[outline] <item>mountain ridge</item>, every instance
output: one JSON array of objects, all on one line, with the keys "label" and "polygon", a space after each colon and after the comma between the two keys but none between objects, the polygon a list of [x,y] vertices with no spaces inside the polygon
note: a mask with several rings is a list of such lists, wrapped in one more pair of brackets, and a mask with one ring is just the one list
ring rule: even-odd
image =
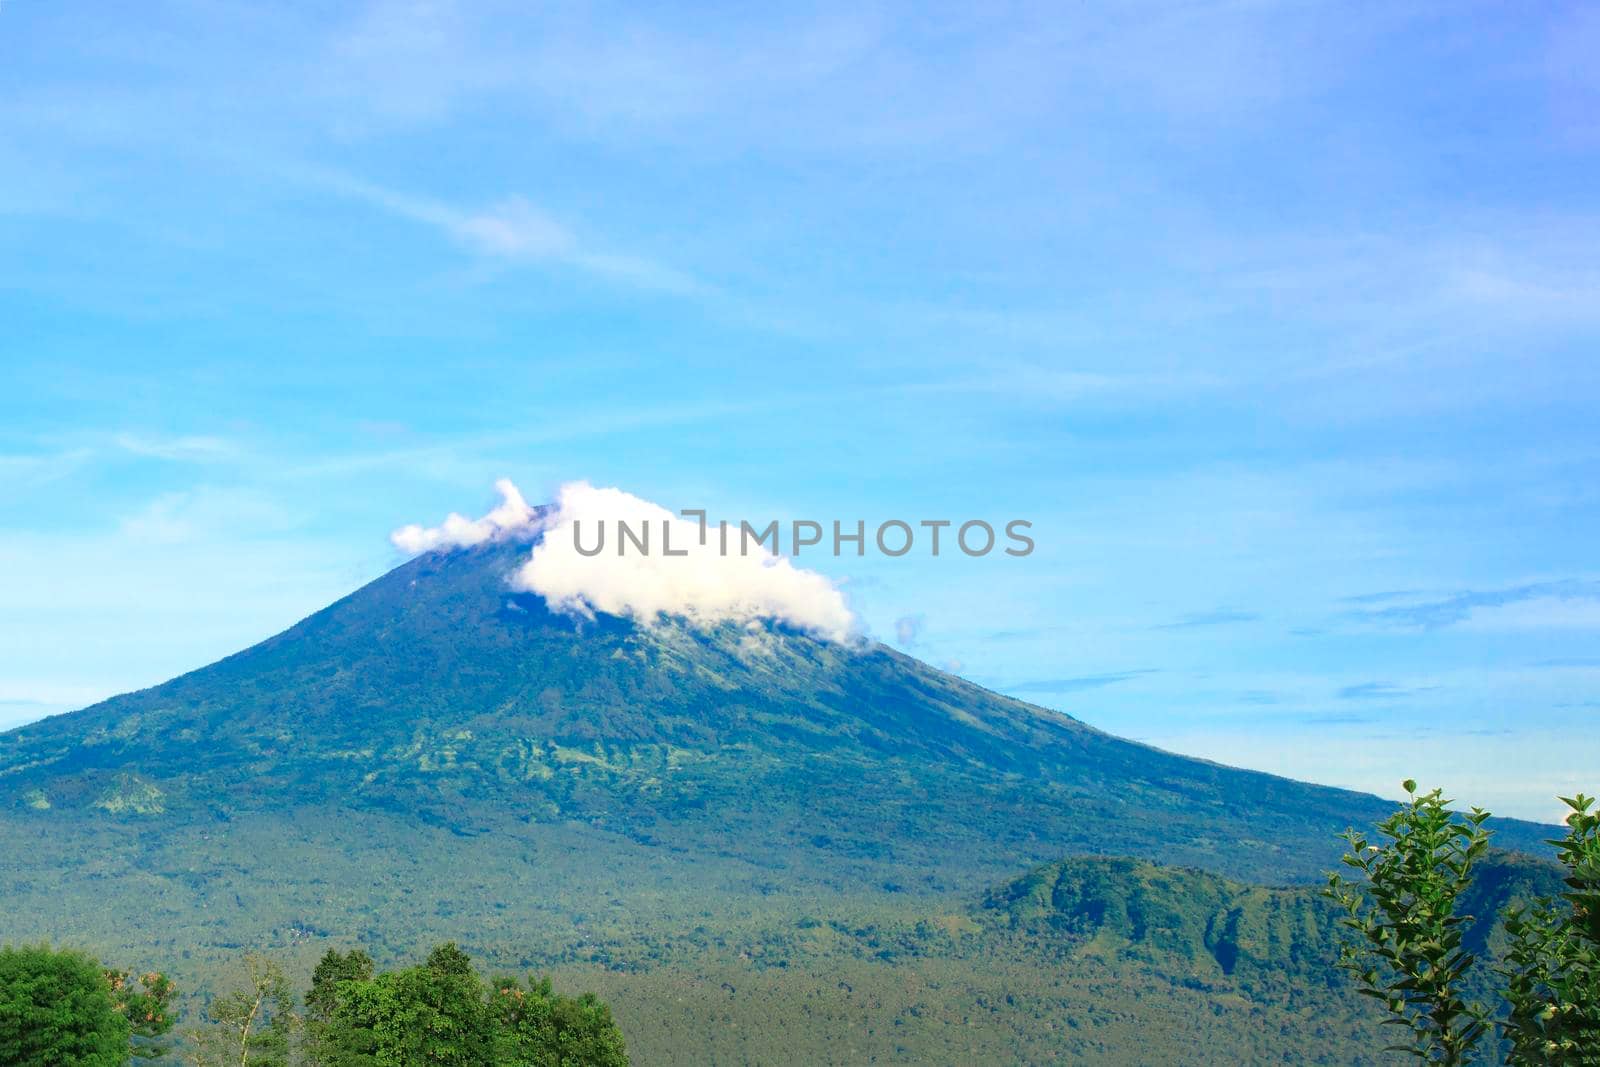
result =
[{"label": "mountain ridge", "polygon": [[[168,682],[0,734],[0,784],[19,811],[59,820],[68,812],[169,819],[246,810],[291,796],[299,803],[341,803],[407,812],[470,832],[493,827],[511,807],[532,820],[574,817],[638,839],[704,844],[693,824],[711,812],[733,817],[753,834],[745,858],[795,843],[763,832],[762,817],[805,807],[821,828],[807,836],[817,848],[873,846],[935,868],[966,846],[998,850],[991,872],[1069,852],[1129,853],[1247,878],[1285,872],[1291,880],[1315,879],[1335,851],[1332,834],[1387,810],[1378,798],[1189,758],[1105,734],[1068,715],[998,694],[881,645],[844,647],[774,624],[700,628],[669,619],[647,627],[604,614],[586,620],[550,610],[538,596],[512,591],[505,578],[525,544],[496,544],[420,555],[267,640]],[[1513,846],[1534,847],[1548,831],[1504,819],[1497,823]],[[900,839],[885,833],[884,814],[899,815]],[[912,836],[933,846],[906,851]],[[880,804],[872,818],[850,810]]]}]

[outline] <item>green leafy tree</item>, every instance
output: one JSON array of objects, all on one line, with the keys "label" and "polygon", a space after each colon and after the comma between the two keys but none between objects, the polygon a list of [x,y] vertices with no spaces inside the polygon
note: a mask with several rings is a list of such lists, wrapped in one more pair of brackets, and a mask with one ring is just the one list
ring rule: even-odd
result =
[{"label": "green leafy tree", "polygon": [[496,1063],[510,1067],[628,1067],[624,1038],[615,1024],[608,1006],[589,993],[573,998],[555,994],[548,978],[529,982],[525,989],[516,978],[500,978],[494,982],[490,1005],[498,1026]]},{"label": "green leafy tree", "polygon": [[1600,813],[1591,811],[1595,799],[1582,795],[1562,799],[1569,808],[1566,837],[1552,842],[1565,869],[1567,892],[1556,899],[1542,899],[1529,908],[1513,908],[1504,919],[1511,944],[1500,972],[1507,982],[1506,997],[1510,1012],[1504,1028],[1511,1043],[1514,1063],[1580,1067],[1600,1066]]},{"label": "green leafy tree", "polygon": [[1360,875],[1353,879],[1336,872],[1329,876],[1328,895],[1347,912],[1341,923],[1358,936],[1343,948],[1339,964],[1355,978],[1360,992],[1384,1003],[1389,1023],[1409,1031],[1409,1040],[1387,1047],[1430,1063],[1465,1065],[1489,1028],[1486,1010],[1463,995],[1463,979],[1475,960],[1462,946],[1463,936],[1474,917],[1458,913],[1456,903],[1470,886],[1472,865],[1488,848],[1487,812],[1476,808],[1466,815],[1455,813],[1438,789],[1418,796],[1415,781],[1403,783],[1410,802],[1377,826],[1380,843],[1371,843],[1366,835],[1352,830],[1343,835],[1350,848],[1342,862]]},{"label": "green leafy tree", "polygon": [[294,1011],[294,994],[281,968],[261,955],[247,954],[242,963],[244,973],[241,987],[213,999],[208,1007],[210,1025],[190,1032],[189,1061],[199,1067],[287,1067],[290,1061],[291,1035],[298,1021]]},{"label": "green leafy tree", "polygon": [[116,1067],[128,1061],[130,1033],[129,1020],[117,1010],[111,986],[101,966],[83,953],[40,946],[0,947],[0,1064],[41,1067]]},{"label": "green leafy tree", "polygon": [[106,968],[104,975],[112,990],[114,1005],[129,1022],[131,1035],[131,1056],[137,1059],[159,1059],[171,1052],[171,1046],[163,1040],[173,1029],[177,1017],[171,1003],[176,994],[176,988],[167,976],[158,972],[146,972],[135,979],[130,971]]},{"label": "green leafy tree", "polygon": [[379,974],[367,981],[339,981],[335,1017],[328,1038],[348,1057],[338,1065],[370,1064],[385,1067],[473,1067],[494,1062],[496,1027],[481,982],[472,970],[469,957],[453,944],[437,946],[424,966]]},{"label": "green leafy tree", "polygon": [[441,974],[462,977],[474,976],[470,956],[459,948],[453,941],[435,946],[430,952],[426,965],[429,970]]},{"label": "green leafy tree", "polygon": [[343,953],[330,949],[318,963],[313,973],[311,986],[305,997],[305,1054],[310,1067],[359,1067],[372,1050],[359,1043],[342,1042],[335,1025],[339,1002],[340,984],[347,982],[369,982],[375,973],[374,961],[361,949]]},{"label": "green leafy tree", "polygon": [[434,948],[423,966],[373,975],[371,960],[359,952],[344,956],[330,951],[319,965],[306,1001],[311,1018],[323,1021],[315,1051],[320,1067],[476,1067],[485,1063],[510,1067],[627,1067],[625,1044],[607,1006],[589,993],[575,999],[555,994],[548,979],[525,986],[517,978],[500,978],[487,988],[473,970],[471,958],[451,942]]}]

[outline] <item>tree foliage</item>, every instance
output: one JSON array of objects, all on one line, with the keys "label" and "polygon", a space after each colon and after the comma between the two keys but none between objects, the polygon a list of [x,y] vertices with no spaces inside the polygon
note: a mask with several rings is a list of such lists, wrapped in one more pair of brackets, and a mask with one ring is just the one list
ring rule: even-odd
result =
[{"label": "tree foliage", "polygon": [[[182,1059],[196,1067],[456,1067],[627,1067],[625,1043],[607,1005],[589,993],[575,998],[556,994],[549,979],[481,981],[468,955],[451,942],[434,947],[423,965],[378,974],[366,952],[329,950],[315,968],[302,1016],[296,1013],[294,992],[279,965],[258,954],[245,954],[232,988],[209,1000],[205,1024],[183,1032]],[[0,1067],[119,1067],[133,1059],[160,1060],[174,1050],[162,1040],[173,1030],[175,988],[166,975],[105,968],[84,953],[27,946],[0,949]]]},{"label": "tree foliage", "polygon": [[1342,861],[1362,876],[1356,881],[1336,873],[1329,877],[1329,895],[1348,912],[1342,923],[1358,935],[1357,944],[1344,946],[1339,964],[1354,977],[1361,992],[1382,1002],[1392,1023],[1409,1031],[1407,1040],[1389,1047],[1434,1064],[1466,1064],[1488,1027],[1486,1010],[1463,995],[1463,977],[1475,959],[1461,944],[1472,917],[1457,913],[1456,902],[1470,888],[1472,863],[1488,848],[1489,832],[1482,827],[1489,814],[1476,808],[1466,817],[1453,812],[1439,790],[1417,795],[1415,782],[1405,782],[1409,803],[1376,826],[1383,844],[1371,844],[1364,834],[1351,830],[1344,835],[1351,848]]},{"label": "tree foliage", "polygon": [[589,994],[575,999],[555,994],[548,980],[531,982],[526,988],[516,979],[499,979],[487,988],[474,971],[469,956],[451,942],[434,948],[424,965],[391,972],[338,977],[363,968],[331,953],[319,968],[324,981],[307,996],[327,1018],[317,1051],[325,1067],[418,1067],[438,1065],[465,1067],[491,1063],[515,1067],[626,1067],[625,1045],[607,1006]]},{"label": "tree foliage", "polygon": [[208,1007],[209,1025],[190,1031],[186,1057],[196,1067],[289,1067],[292,1035],[299,1021],[294,1011],[294,994],[281,969],[269,959],[256,954],[247,954],[242,961],[242,979],[236,989],[212,999]]},{"label": "tree foliage", "polygon": [[304,1041],[305,1056],[310,1067],[338,1067],[346,1063],[360,1063],[362,1054],[371,1050],[349,1047],[341,1042],[334,1026],[339,1000],[339,984],[343,982],[366,982],[372,979],[375,969],[374,962],[368,954],[358,949],[345,953],[330,949],[319,962],[313,972],[311,986],[305,996]]},{"label": "tree foliage", "polygon": [[1501,974],[1507,984],[1508,1019],[1505,1026],[1517,1063],[1590,1067],[1600,1063],[1600,813],[1591,811],[1595,799],[1581,795],[1562,799],[1569,808],[1566,837],[1552,842],[1566,871],[1566,893],[1509,911],[1504,922],[1511,942]]},{"label": "tree foliage", "polygon": [[115,1007],[128,1021],[130,1027],[131,1055],[136,1059],[158,1060],[168,1054],[172,1048],[164,1039],[173,1029],[177,1017],[172,1002],[177,989],[167,976],[159,972],[146,972],[135,978],[130,971],[107,968],[103,974],[111,988]]},{"label": "tree foliage", "polygon": [[468,967],[462,969],[463,954],[452,945],[434,950],[427,965],[379,974],[367,981],[340,983],[335,1025],[338,1043],[345,1049],[370,1051],[371,1062],[381,1067],[408,1067],[412,1064],[463,1067],[492,1062],[494,1031],[479,979]]},{"label": "tree foliage", "polygon": [[549,978],[531,980],[525,988],[516,978],[506,977],[494,980],[491,1007],[498,1029],[496,1063],[525,1067],[627,1067],[628,1061],[623,1037],[613,1021],[609,1007],[588,992],[574,999],[554,993]]},{"label": "tree foliage", "polygon": [[0,947],[0,1064],[25,1064],[35,1067],[112,1067],[126,1063],[130,1050],[130,1024],[114,1002],[112,986],[101,966],[84,953],[41,946]]},{"label": "tree foliage", "polygon": [[[1409,1030],[1409,1041],[1389,1047],[1431,1063],[1456,1065],[1471,1062],[1491,1027],[1490,1013],[1463,993],[1475,956],[1463,948],[1463,934],[1477,920],[1457,908],[1473,880],[1473,867],[1488,848],[1487,813],[1474,807],[1466,816],[1453,811],[1438,789],[1418,796],[1414,781],[1404,783],[1410,802],[1378,825],[1380,844],[1353,830],[1343,835],[1350,847],[1342,862],[1360,873],[1359,880],[1331,873],[1327,893],[1347,912],[1342,924],[1359,936],[1343,946],[1340,964],[1356,978],[1359,991],[1384,1003],[1388,1023]],[[1509,945],[1494,972],[1505,982],[1498,991],[1505,1015],[1496,1024],[1509,1045],[1508,1060],[1519,1067],[1597,1067],[1600,1063],[1600,813],[1592,813],[1593,797],[1562,798],[1569,808],[1566,836],[1554,842],[1568,892],[1507,908],[1502,920]]]}]

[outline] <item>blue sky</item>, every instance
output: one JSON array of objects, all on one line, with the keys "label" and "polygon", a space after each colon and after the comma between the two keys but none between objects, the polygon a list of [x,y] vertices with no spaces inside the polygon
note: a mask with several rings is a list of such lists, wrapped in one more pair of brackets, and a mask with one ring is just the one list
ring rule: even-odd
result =
[{"label": "blue sky", "polygon": [[819,560],[875,633],[931,661],[1119,733],[1216,759],[1391,794],[1408,773],[1507,814],[1554,816],[1554,793],[1600,786],[1600,428],[1600,65],[1600,11],[1583,4],[1270,4],[695,6],[164,3],[79,6],[8,0],[0,9],[0,726],[160,681],[274,632],[397,562],[389,530],[487,506],[502,474],[537,497],[574,478],[732,517],[1030,518],[1039,548],[1030,558]]}]

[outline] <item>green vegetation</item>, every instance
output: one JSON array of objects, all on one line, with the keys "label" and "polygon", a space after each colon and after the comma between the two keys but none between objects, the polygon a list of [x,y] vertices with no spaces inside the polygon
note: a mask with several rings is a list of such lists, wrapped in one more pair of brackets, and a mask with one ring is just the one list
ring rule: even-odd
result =
[{"label": "green vegetation", "polygon": [[1530,907],[1513,907],[1505,921],[1511,943],[1501,975],[1506,981],[1509,1012],[1506,1028],[1518,1062],[1533,1064],[1600,1064],[1600,813],[1590,811],[1594,799],[1582,795],[1564,799],[1570,809],[1567,835],[1555,844],[1565,870],[1565,892],[1555,897],[1543,897]]},{"label": "green vegetation", "polygon": [[308,1063],[322,1067],[333,1067],[342,1059],[348,1059],[355,1050],[349,1049],[350,1039],[347,1032],[335,1032],[334,1027],[340,1004],[338,992],[342,983],[367,983],[373,978],[375,971],[374,961],[364,952],[356,949],[346,953],[331,949],[321,958],[312,974],[310,988],[305,996],[304,1045]]},{"label": "green vegetation", "polygon": [[314,980],[312,996],[326,1008],[327,1020],[315,1043],[315,1061],[325,1067],[356,1067],[360,1065],[455,1065],[467,1067],[490,1063],[511,1067],[626,1067],[628,1061],[622,1036],[613,1021],[608,1007],[590,995],[574,999],[555,994],[549,980],[536,980],[525,987],[516,978],[500,978],[486,986],[473,971],[469,957],[451,943],[434,948],[424,965],[360,978],[335,977],[350,970],[348,959],[331,952],[324,960],[320,985]]},{"label": "green vegetation", "polygon": [[[776,896],[754,909],[732,895],[704,898],[696,927],[674,928],[648,916],[583,916],[593,949],[547,968],[557,983],[589,987],[603,998],[558,996],[550,980],[478,979],[460,949],[437,950],[423,965],[380,969],[366,950],[332,950],[307,939],[280,946],[270,964],[229,949],[194,969],[201,991],[185,1004],[186,1015],[209,1024],[184,1030],[188,1062],[282,1063],[268,1040],[245,1046],[241,1021],[255,1018],[255,1033],[286,1034],[291,1054],[320,1067],[404,1063],[426,1052],[446,1063],[454,1050],[490,1047],[511,1063],[620,1063],[620,1030],[639,1062],[1003,1062],[1192,1063],[1196,1049],[1231,1062],[1386,1063],[1380,1006],[1359,996],[1337,966],[1340,910],[1311,887],[1267,888],[1128,858],[1080,857],[1041,866],[964,902],[897,895],[811,898],[802,910]],[[1492,916],[1506,902],[1530,904],[1561,889],[1560,869],[1547,862],[1490,851],[1477,865],[1463,904],[1475,915]],[[1492,920],[1468,923],[1462,939],[1500,960],[1506,941],[1491,938]],[[537,942],[509,939],[490,950],[490,972],[514,966]],[[278,966],[306,991],[301,1011],[284,991]],[[425,1047],[413,1040],[419,1032],[456,1034],[448,1043]]]},{"label": "green vegetation", "polygon": [[168,1051],[156,1041],[173,1026],[168,1006],[174,987],[164,975],[149,972],[134,984],[126,972],[106,970],[84,953],[41,946],[0,947],[0,1064],[39,1067],[109,1067],[126,1063],[131,1058],[156,1058]]},{"label": "green vegetation", "polygon": [[241,963],[242,975],[234,979],[235,988],[212,999],[206,1010],[209,1024],[187,1031],[186,1059],[197,1067],[224,1067],[230,1065],[261,1067],[289,1067],[292,1037],[298,1025],[291,986],[280,968],[273,961],[254,953],[245,955]]},{"label": "green vegetation", "polygon": [[365,953],[328,951],[313,974],[304,1017],[298,1013],[292,986],[277,963],[256,953],[244,954],[226,992],[212,996],[204,1010],[205,1024],[184,1031],[179,1048],[155,1043],[176,1020],[169,1003],[174,987],[162,974],[149,973],[132,985],[126,972],[104,970],[84,953],[40,947],[0,949],[0,1067],[119,1067],[133,1059],[162,1060],[173,1054],[198,1067],[486,1067],[628,1067],[625,1043],[607,1005],[589,993],[573,999],[555,992],[551,980],[502,977],[486,984],[474,971],[469,957],[452,943],[436,947],[422,966],[377,974]]},{"label": "green vegetation", "polygon": [[[1346,913],[1341,923],[1358,936],[1341,951],[1340,965],[1355,977],[1360,992],[1382,1003],[1389,1023],[1409,1033],[1409,1041],[1386,1048],[1431,1063],[1458,1066],[1481,1058],[1495,1013],[1473,991],[1487,981],[1474,969],[1479,955],[1470,950],[1469,933],[1495,921],[1467,908],[1479,864],[1488,853],[1487,812],[1474,808],[1466,816],[1453,811],[1438,789],[1418,796],[1414,782],[1405,782],[1410,802],[1378,825],[1378,843],[1355,831],[1346,832],[1349,849],[1343,862],[1360,876],[1330,875],[1327,893]],[[1566,891],[1512,904],[1504,913],[1504,949],[1492,973],[1504,982],[1494,993],[1503,1014],[1498,1026],[1506,1041],[1488,1053],[1507,1056],[1511,1064],[1589,1067],[1600,1063],[1600,816],[1590,812],[1592,797],[1562,798],[1570,810],[1567,836],[1555,842]]]},{"label": "green vegetation", "polygon": [[1273,889],[1239,884],[1202,871],[1169,868],[1131,859],[1076,859],[1045,866],[990,894],[985,905],[1011,929],[1041,931],[1082,939],[1095,951],[1155,963],[1181,963],[1188,973],[1236,985],[1248,993],[1302,980],[1324,987],[1331,984],[1325,949],[1335,940],[1336,915],[1315,893],[1304,889]]},{"label": "green vegetation", "polygon": [[146,972],[136,978],[128,971],[108,969],[104,975],[111,988],[114,1004],[129,1022],[132,1056],[136,1059],[158,1060],[168,1054],[172,1047],[166,1039],[177,1021],[173,1005],[177,990],[170,978],[159,972]]},{"label": "green vegetation", "polygon": [[607,1005],[588,992],[575,999],[556,995],[548,978],[532,980],[524,987],[516,978],[500,978],[493,983],[491,1010],[496,1027],[496,1063],[529,1067],[563,1067],[589,1063],[598,1067],[627,1067],[626,1045]]},{"label": "green vegetation", "polygon": [[1457,910],[1458,901],[1470,888],[1473,864],[1488,849],[1487,813],[1476,808],[1464,818],[1454,815],[1438,790],[1417,797],[1414,782],[1404,783],[1411,802],[1377,826],[1386,843],[1370,846],[1366,836],[1353,830],[1345,836],[1351,849],[1343,861],[1362,875],[1358,881],[1330,875],[1329,892],[1348,914],[1345,923],[1359,934],[1362,943],[1345,947],[1340,961],[1357,979],[1362,993],[1382,1001],[1390,1017],[1412,1033],[1410,1042],[1389,1048],[1452,1067],[1465,1063],[1489,1026],[1485,1010],[1465,998],[1463,977],[1476,958],[1462,947],[1465,930],[1472,917]]}]

